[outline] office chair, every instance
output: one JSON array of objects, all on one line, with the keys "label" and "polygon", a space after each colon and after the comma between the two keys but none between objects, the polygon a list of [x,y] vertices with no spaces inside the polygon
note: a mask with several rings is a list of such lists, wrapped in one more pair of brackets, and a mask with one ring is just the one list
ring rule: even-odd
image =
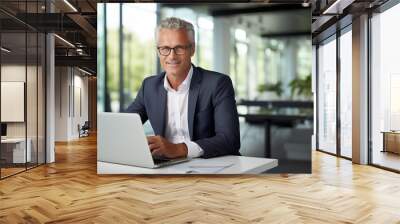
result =
[{"label": "office chair", "polygon": [[79,134],[79,138],[82,137],[86,137],[90,134],[88,133],[90,128],[89,121],[85,121],[84,126],[83,124],[81,128],[79,124],[78,126]]}]

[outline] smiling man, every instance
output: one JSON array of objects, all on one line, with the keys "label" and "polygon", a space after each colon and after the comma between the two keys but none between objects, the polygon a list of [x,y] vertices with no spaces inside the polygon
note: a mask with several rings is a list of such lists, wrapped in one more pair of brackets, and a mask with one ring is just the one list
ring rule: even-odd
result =
[{"label": "smiling man", "polygon": [[161,74],[149,77],[144,80],[135,100],[127,109],[126,112],[139,114],[143,123],[149,119],[156,135],[148,137],[149,147],[153,155],[171,158],[189,157],[193,158],[198,157],[208,158],[225,155],[239,155],[240,141],[239,125],[233,86],[229,76],[194,66],[190,61],[195,52],[195,32],[192,24],[180,19],[172,17],[161,21],[156,31],[157,50],[161,65],[164,70]]}]

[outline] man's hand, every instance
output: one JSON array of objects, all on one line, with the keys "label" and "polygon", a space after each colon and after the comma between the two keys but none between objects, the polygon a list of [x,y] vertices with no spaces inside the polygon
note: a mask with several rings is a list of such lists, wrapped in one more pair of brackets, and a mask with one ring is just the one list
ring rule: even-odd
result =
[{"label": "man's hand", "polygon": [[170,142],[166,139],[161,136],[156,135],[158,136],[148,136],[147,139],[149,147],[151,151],[152,155],[159,156],[161,156],[169,158],[174,158],[187,157],[188,151],[186,144],[182,143],[176,144],[174,144]]}]

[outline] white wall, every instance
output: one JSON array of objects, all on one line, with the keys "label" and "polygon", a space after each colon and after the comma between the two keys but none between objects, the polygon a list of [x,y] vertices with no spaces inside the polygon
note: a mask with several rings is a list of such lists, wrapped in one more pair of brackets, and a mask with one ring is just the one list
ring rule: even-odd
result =
[{"label": "white wall", "polygon": [[[8,65],[1,65],[1,81],[11,81],[26,82],[25,78],[27,70],[29,75],[36,72],[36,67],[30,66],[25,67],[25,65],[10,64]],[[26,122],[7,122],[7,137],[25,137],[25,128]],[[34,114],[29,110],[27,116],[29,124],[28,125],[28,138],[31,129],[36,131],[36,125],[31,123],[33,120],[36,124],[36,113]],[[29,105],[36,97],[36,89],[28,88],[27,96],[28,96],[27,102],[29,106],[36,108],[36,100],[34,105]],[[36,83],[30,83],[34,81],[30,80],[29,79],[30,85],[36,85]],[[1,110],[7,110],[7,108],[1,108]],[[5,95],[1,97],[6,97]]]},{"label": "white wall", "polygon": [[56,67],[56,75],[55,108],[55,118],[56,122],[55,141],[67,141],[79,138],[78,125],[83,125],[88,119],[88,78],[82,75],[84,74],[75,68],[69,67]]},{"label": "white wall", "polygon": [[56,67],[55,70],[55,141],[65,141],[69,138],[67,136],[68,130],[67,122],[68,112],[68,102],[69,98],[68,93],[68,86],[70,82],[69,80],[68,71],[68,67]]}]

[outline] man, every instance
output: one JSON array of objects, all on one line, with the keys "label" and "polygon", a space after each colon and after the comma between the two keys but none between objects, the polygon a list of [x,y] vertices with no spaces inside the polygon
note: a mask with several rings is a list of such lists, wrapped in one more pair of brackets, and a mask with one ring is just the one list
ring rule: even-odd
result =
[{"label": "man", "polygon": [[229,76],[203,69],[192,64],[191,59],[195,52],[195,38],[193,25],[183,20],[172,17],[161,21],[156,32],[157,49],[161,65],[165,71],[158,75],[149,77],[144,80],[135,100],[127,109],[126,112],[139,114],[143,123],[149,119],[156,135],[147,138],[150,149],[153,155],[171,158],[189,157],[193,158],[198,157],[208,158],[225,155],[239,155],[240,141],[239,125],[233,87]]}]

